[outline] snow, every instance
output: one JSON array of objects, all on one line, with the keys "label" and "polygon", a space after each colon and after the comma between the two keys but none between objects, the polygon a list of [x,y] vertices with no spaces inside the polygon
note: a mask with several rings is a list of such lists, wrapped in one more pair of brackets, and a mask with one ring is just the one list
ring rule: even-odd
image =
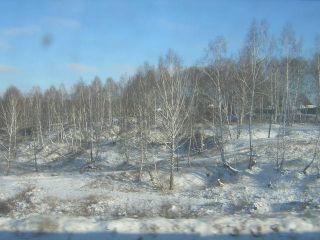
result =
[{"label": "snow", "polygon": [[[253,129],[253,144],[257,163],[252,170],[247,170],[248,154],[248,137],[247,128],[243,128],[239,140],[235,136],[236,126],[230,126],[232,138],[226,145],[226,157],[231,166],[241,171],[235,175],[222,166],[219,155],[214,149],[208,149],[201,153],[190,156],[191,167],[189,167],[185,156],[181,156],[178,172],[175,168],[174,191],[168,191],[168,163],[166,150],[161,146],[155,145],[149,150],[142,181],[138,182],[139,154],[132,146],[130,152],[130,162],[126,164],[122,151],[121,143],[111,144],[107,137],[101,147],[101,153],[99,159],[90,171],[79,171],[88,164],[89,152],[84,152],[72,159],[65,159],[50,153],[54,149],[58,148],[60,153],[67,154],[68,148],[62,144],[53,146],[49,145],[39,154],[39,173],[33,172],[33,163],[27,149],[21,146],[21,154],[13,164],[12,174],[8,176],[0,175],[0,240],[9,239],[210,239],[214,236],[218,239],[246,239],[259,237],[263,239],[320,239],[320,199],[319,195],[320,183],[315,167],[311,167],[307,175],[303,174],[302,170],[313,157],[317,138],[319,134],[319,127],[311,124],[298,124],[288,127],[286,145],[284,171],[275,170],[276,148],[279,126],[272,125],[271,138],[268,138],[268,124],[256,124]],[[204,130],[205,137],[210,137],[210,130]],[[149,171],[155,182],[151,181]],[[156,161],[157,169],[153,169]]]},{"label": "snow", "polygon": [[[246,239],[249,237],[264,237],[261,239],[275,239],[287,237],[294,237],[294,239],[301,239],[306,236],[309,239],[319,239],[316,233],[319,229],[314,227],[315,224],[310,221],[304,220],[294,215],[288,216],[255,217],[235,215],[233,216],[221,216],[217,218],[189,219],[166,219],[162,218],[140,219],[125,218],[121,219],[106,221],[98,221],[92,218],[45,216],[34,216],[19,220],[8,219],[4,218],[0,219],[0,225],[5,233],[4,237],[13,237],[17,239],[91,239],[120,239],[137,239],[141,236],[149,237],[145,239],[181,239],[189,235],[189,239],[202,238],[215,236],[220,239],[234,239],[235,236]],[[42,230],[54,230],[54,233]],[[14,233],[9,232],[14,229]],[[299,232],[304,233],[299,236]]]}]

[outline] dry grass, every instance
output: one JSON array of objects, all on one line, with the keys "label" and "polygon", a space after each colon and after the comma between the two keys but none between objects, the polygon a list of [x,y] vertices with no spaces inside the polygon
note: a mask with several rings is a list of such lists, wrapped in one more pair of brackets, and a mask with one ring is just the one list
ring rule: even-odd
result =
[{"label": "dry grass", "polygon": [[60,198],[54,197],[49,197],[45,199],[46,204],[47,203],[50,210],[51,211],[56,211],[61,203],[62,202],[58,199]]},{"label": "dry grass", "polygon": [[45,217],[47,218],[43,218],[41,222],[39,222],[38,227],[38,232],[41,234],[47,233],[54,232],[58,230],[58,223],[52,219]]},{"label": "dry grass", "polygon": [[18,207],[16,206],[20,204],[18,203],[24,203],[28,206],[28,210],[31,211],[35,208],[35,206],[31,198],[32,198],[32,194],[35,188],[34,186],[27,186],[27,187],[12,197],[5,200],[0,201],[0,215],[5,215],[5,216],[10,214]]},{"label": "dry grass", "polygon": [[81,216],[85,216],[86,217],[95,215],[94,209],[95,208],[91,207],[99,203],[99,199],[98,196],[94,195],[90,195],[86,197],[80,202],[79,208],[77,210],[77,215]]},{"label": "dry grass", "polygon": [[29,204],[30,204],[33,202],[31,201],[32,193],[35,188],[34,186],[27,186],[25,189],[18,193],[13,197],[10,200],[13,202],[25,202]]}]

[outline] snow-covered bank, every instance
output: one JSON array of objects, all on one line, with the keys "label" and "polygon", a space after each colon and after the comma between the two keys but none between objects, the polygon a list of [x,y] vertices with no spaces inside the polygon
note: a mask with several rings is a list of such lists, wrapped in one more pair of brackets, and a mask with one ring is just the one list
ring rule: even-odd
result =
[{"label": "snow-covered bank", "polygon": [[[305,125],[295,125],[287,132],[285,159],[283,172],[275,169],[277,136],[275,131],[268,140],[266,125],[257,125],[254,129],[254,150],[257,163],[252,170],[247,170],[248,153],[247,136],[244,132],[240,139],[234,139],[226,145],[226,156],[231,165],[238,169],[239,173],[232,173],[222,166],[220,157],[214,149],[208,149],[204,152],[190,157],[190,165],[185,157],[181,158],[178,171],[174,172],[174,191],[168,191],[168,164],[165,150],[158,155],[151,157],[155,150],[149,149],[149,158],[146,162],[141,182],[138,181],[139,159],[132,158],[130,164],[124,163],[117,145],[103,145],[101,159],[97,164],[102,167],[86,171],[80,171],[88,156],[86,152],[71,160],[67,159],[39,161],[43,170],[37,173],[32,172],[32,164],[28,171],[20,169],[14,174],[7,176],[0,176],[0,239],[162,239],[210,239],[214,236],[218,239],[231,239],[236,237],[242,239],[261,237],[261,239],[320,239],[320,200],[319,196],[320,180],[317,176],[316,166],[311,167],[308,175],[301,172],[314,156],[319,131],[317,126]],[[25,158],[17,158],[16,165],[27,163]],[[155,161],[158,169],[153,169]]]},{"label": "snow-covered bank", "polygon": [[320,235],[319,232],[320,228],[317,224],[320,220],[319,212],[314,212],[307,216],[291,213],[268,216],[255,216],[243,215],[221,216],[193,219],[176,219],[154,218],[139,219],[125,218],[114,220],[105,221],[93,218],[75,217],[43,216],[32,216],[18,220],[14,220],[9,218],[0,218],[0,225],[2,229],[0,233],[0,239],[13,239],[29,239],[33,237],[37,239],[126,239],[124,238],[132,239],[183,239],[185,238],[190,239],[215,237],[218,239],[232,239],[237,238],[244,239],[260,237],[262,239],[277,239],[287,237],[297,239],[319,239]]}]

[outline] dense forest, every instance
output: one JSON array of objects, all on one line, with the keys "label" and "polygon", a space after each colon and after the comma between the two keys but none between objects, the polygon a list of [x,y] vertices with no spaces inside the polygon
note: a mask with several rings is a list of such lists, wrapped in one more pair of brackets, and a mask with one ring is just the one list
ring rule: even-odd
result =
[{"label": "dense forest", "polygon": [[[173,185],[173,169],[177,165],[176,152],[182,145],[188,147],[190,152],[202,147],[199,126],[214,129],[215,134],[214,141],[219,150],[223,164],[231,171],[238,171],[224,159],[224,145],[228,138],[228,125],[238,125],[238,137],[241,133],[242,125],[249,125],[249,135],[250,157],[247,167],[252,168],[255,164],[251,130],[252,123],[257,121],[279,124],[283,133],[292,123],[309,120],[301,108],[312,104],[319,106],[320,96],[320,37],[316,38],[313,55],[307,58],[303,52],[303,41],[295,35],[294,29],[289,25],[285,26],[280,36],[269,34],[267,22],[254,20],[248,30],[242,49],[236,54],[228,54],[227,40],[222,37],[218,37],[209,43],[204,55],[195,65],[186,67],[179,56],[170,49],[165,56],[160,57],[157,65],[145,64],[138,69],[135,74],[117,81],[111,78],[103,80],[96,76],[90,85],[81,80],[68,91],[63,87],[52,87],[45,90],[35,87],[29,93],[22,93],[18,88],[13,86],[7,89],[1,98],[0,120],[2,153],[1,160],[7,162],[5,172],[9,174],[11,161],[15,158],[18,142],[31,142],[34,149],[36,170],[36,155],[46,139],[52,136],[51,141],[67,143],[73,153],[82,149],[91,149],[91,161],[94,161],[96,154],[93,149],[98,146],[101,133],[117,128],[120,141],[128,145],[132,136],[136,137],[134,143],[141,152],[141,167],[145,157],[144,152],[153,141],[150,137],[150,131],[155,129],[160,130],[156,140],[166,145],[171,153],[170,164],[171,170],[170,189]],[[285,148],[280,146],[286,142],[283,138],[278,144],[279,156],[277,165],[281,170],[285,157]],[[316,107],[313,120],[318,121],[318,111]]]}]

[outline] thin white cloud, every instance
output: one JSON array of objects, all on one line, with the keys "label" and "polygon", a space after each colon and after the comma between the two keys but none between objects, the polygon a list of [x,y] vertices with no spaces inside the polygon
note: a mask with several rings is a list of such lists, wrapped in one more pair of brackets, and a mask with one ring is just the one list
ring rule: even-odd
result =
[{"label": "thin white cloud", "polygon": [[93,66],[90,66],[82,64],[77,63],[73,63],[68,65],[69,70],[73,71],[73,72],[78,74],[87,73],[93,73],[98,71],[98,68]]},{"label": "thin white cloud", "polygon": [[46,19],[45,19],[49,25],[60,26],[58,27],[73,28],[79,28],[81,25],[82,24],[78,21],[74,19],[65,18],[55,17],[46,17]]},{"label": "thin white cloud", "polygon": [[137,68],[136,66],[129,64],[115,64],[108,67],[107,68],[107,69],[112,70],[115,72],[118,72],[122,74],[126,73],[130,75],[130,74],[134,74],[136,72]]},{"label": "thin white cloud", "polygon": [[24,35],[31,35],[39,31],[41,29],[37,26],[28,26],[24,27],[14,27],[8,28],[2,31],[2,34],[5,36],[12,37]]},{"label": "thin white cloud", "polygon": [[15,73],[19,72],[19,69],[13,66],[7,65],[0,65],[0,74],[3,73]]},{"label": "thin white cloud", "polygon": [[13,49],[14,47],[8,43],[4,41],[1,41],[0,39],[0,51],[8,51]]}]

